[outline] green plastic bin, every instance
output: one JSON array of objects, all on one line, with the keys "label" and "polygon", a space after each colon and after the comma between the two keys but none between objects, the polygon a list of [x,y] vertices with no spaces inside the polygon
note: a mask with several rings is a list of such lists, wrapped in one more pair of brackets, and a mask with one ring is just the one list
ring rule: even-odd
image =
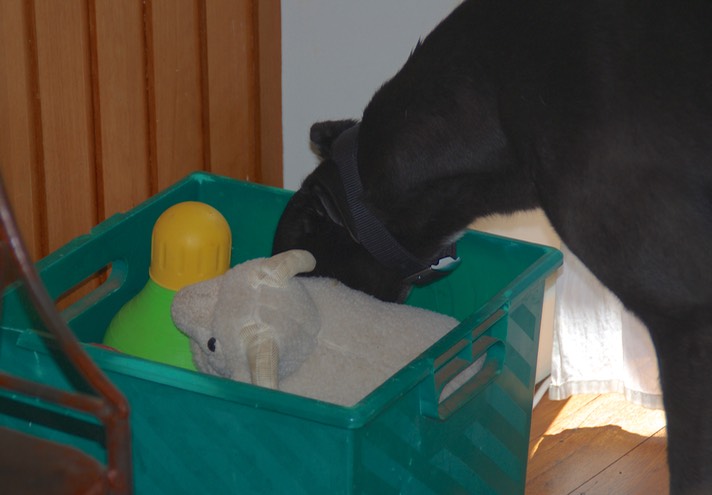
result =
[{"label": "green plastic bin", "polygon": [[[116,353],[97,346],[114,314],[147,283],[152,228],[159,215],[172,204],[189,200],[203,201],[217,208],[229,222],[233,235],[232,264],[269,254],[276,224],[291,192],[198,172],[126,213],[112,217],[39,262],[37,267],[52,297],[58,297],[107,265],[111,273],[102,285],[63,312],[80,342],[130,401],[135,489],[138,494],[355,494],[524,494],[540,318],[545,278],[561,264],[561,255],[556,249],[470,231],[457,243],[462,264],[453,274],[432,285],[414,290],[407,303],[453,316],[462,322],[354,407],[340,407]],[[8,294],[0,326],[0,367],[15,374],[70,389],[73,379],[64,375],[50,357],[51,347],[35,329],[31,313],[14,294]],[[50,438],[68,441],[104,461],[98,429],[77,426],[71,435],[61,431],[79,424],[70,413],[36,414],[28,420],[0,399],[0,422]],[[481,371],[450,395],[441,397],[441,389],[482,354],[487,356]]]}]

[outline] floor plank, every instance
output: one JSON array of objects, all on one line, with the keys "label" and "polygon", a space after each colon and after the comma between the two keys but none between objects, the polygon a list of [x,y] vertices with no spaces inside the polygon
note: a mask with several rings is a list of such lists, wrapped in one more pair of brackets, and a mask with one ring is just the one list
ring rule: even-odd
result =
[{"label": "floor plank", "polygon": [[576,494],[585,495],[651,494],[665,495],[669,493],[668,487],[669,477],[667,465],[665,429],[662,429],[635,449],[584,484],[576,489]]},{"label": "floor plank", "polygon": [[544,397],[534,411],[531,428],[530,441],[534,441],[546,433],[547,430],[555,424],[565,420],[570,416],[585,407],[599,396],[594,394],[582,395],[573,396],[567,400],[559,401],[548,400],[548,397]]},{"label": "floor plank", "polygon": [[664,413],[636,406],[617,394],[575,396],[567,401],[551,401],[547,398],[535,409],[532,424],[532,440],[530,444],[530,457],[527,475],[527,495],[561,495],[591,493],[614,493],[618,495],[661,492],[638,491],[636,484],[641,481],[667,484],[664,456]]}]

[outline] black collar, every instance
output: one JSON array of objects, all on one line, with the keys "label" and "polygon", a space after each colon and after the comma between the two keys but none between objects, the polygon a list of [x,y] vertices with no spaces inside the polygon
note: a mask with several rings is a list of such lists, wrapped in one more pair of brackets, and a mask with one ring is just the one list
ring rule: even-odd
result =
[{"label": "black collar", "polygon": [[405,283],[421,285],[435,281],[453,270],[459,265],[460,259],[456,254],[456,247],[454,243],[448,246],[432,260],[422,260],[414,256],[397,241],[382,223],[363,202],[363,188],[357,165],[357,144],[359,123],[343,132],[334,142],[332,148],[332,159],[337,165],[339,179],[336,184],[322,184],[329,196],[332,204],[325,204],[325,208],[332,219],[349,231],[350,235],[384,266],[395,269],[402,274]]}]

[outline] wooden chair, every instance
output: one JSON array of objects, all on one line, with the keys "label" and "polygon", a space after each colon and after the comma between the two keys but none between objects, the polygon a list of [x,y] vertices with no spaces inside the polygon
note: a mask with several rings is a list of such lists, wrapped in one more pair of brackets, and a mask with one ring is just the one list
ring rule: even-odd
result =
[{"label": "wooden chair", "polygon": [[40,279],[22,241],[8,202],[4,186],[0,179],[0,293],[11,287],[17,290],[23,289],[38,319],[54,340],[64,366],[69,365],[84,380],[87,391],[63,390],[0,371],[0,390],[6,403],[28,401],[47,405],[55,411],[77,411],[97,420],[104,428],[105,465],[92,456],[73,446],[20,431],[7,422],[0,427],[0,492],[10,494],[127,494],[132,492],[131,451],[127,401],[88,356],[59,314]]}]

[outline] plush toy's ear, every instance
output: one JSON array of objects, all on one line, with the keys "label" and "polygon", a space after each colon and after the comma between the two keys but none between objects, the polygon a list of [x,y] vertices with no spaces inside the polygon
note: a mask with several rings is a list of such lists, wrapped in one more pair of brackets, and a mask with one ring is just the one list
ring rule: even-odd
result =
[{"label": "plush toy's ear", "polygon": [[323,159],[328,159],[331,155],[331,147],[333,142],[342,132],[356,124],[357,120],[347,119],[349,120],[329,121],[324,121],[313,124],[310,130],[310,139],[319,155]]},{"label": "plush toy's ear", "polygon": [[174,297],[171,307],[171,315],[176,326],[190,336],[197,337],[200,332],[205,332],[209,331],[209,327],[215,308],[218,299],[219,283],[217,279],[211,279],[211,280],[188,286],[178,291]]},{"label": "plush toy's ear", "polygon": [[250,274],[251,278],[250,283],[254,289],[260,285],[266,285],[277,288],[284,287],[289,279],[300,273],[312,271],[316,265],[316,261],[312,254],[307,251],[295,249],[280,253],[264,260],[257,271]]}]

